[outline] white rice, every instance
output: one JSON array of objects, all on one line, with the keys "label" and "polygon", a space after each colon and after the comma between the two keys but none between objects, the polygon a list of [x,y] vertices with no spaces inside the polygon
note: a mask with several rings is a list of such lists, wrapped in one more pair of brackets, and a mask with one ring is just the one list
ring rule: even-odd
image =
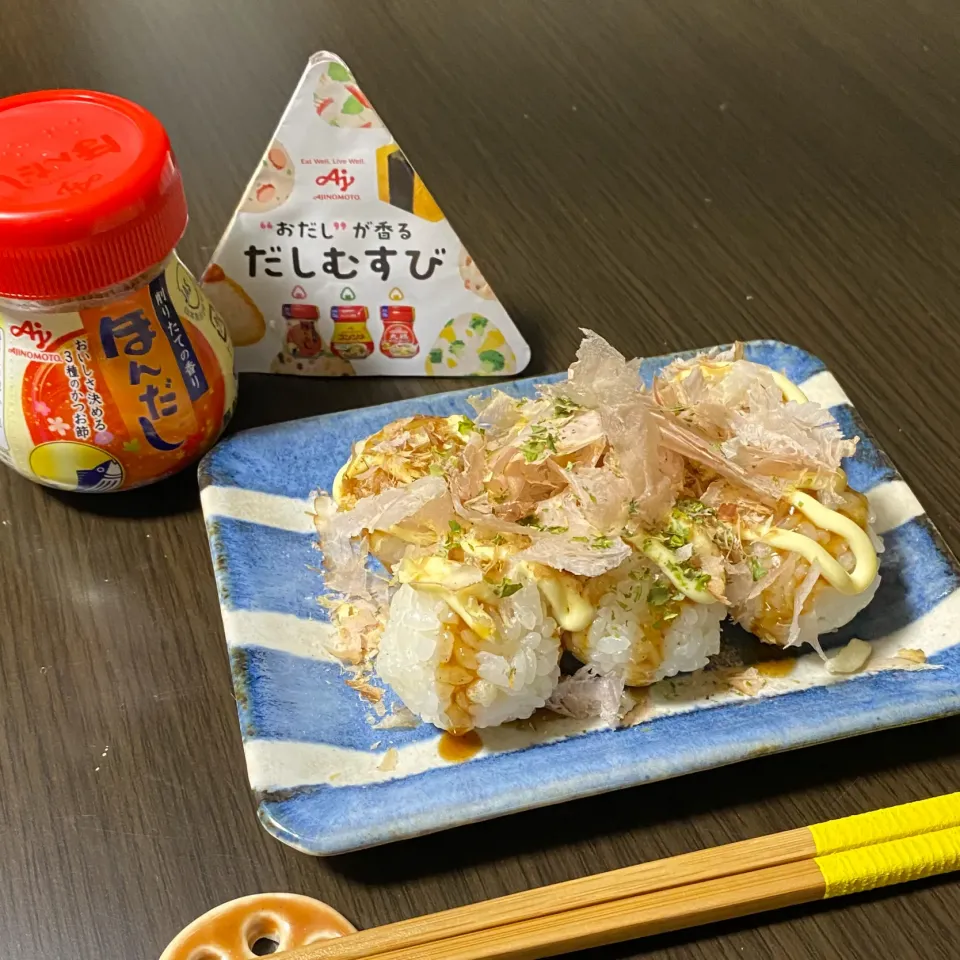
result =
[{"label": "white rice", "polygon": [[[743,600],[735,600],[731,614],[733,619],[750,632],[754,632],[766,641],[787,647],[808,644],[824,656],[818,637],[835,631],[851,622],[873,599],[881,582],[878,574],[864,591],[857,595],[842,594],[821,577],[812,591],[804,590],[795,571],[799,554],[780,553],[780,567],[772,570],[768,578],[754,585]],[[739,590],[742,595],[750,587],[746,566],[739,574],[739,585],[731,579],[728,594],[733,598]],[[771,609],[783,611],[779,621],[765,627],[773,636],[764,636],[758,623]],[[881,553],[883,547],[880,539],[869,526],[866,530]],[[786,610],[793,605],[795,621],[791,624]],[[797,617],[796,606],[802,600],[802,611]],[[849,566],[850,557],[848,553],[845,558]]]},{"label": "white rice", "polygon": [[[546,616],[535,584],[527,582],[518,592],[496,605],[502,627],[497,637],[483,643],[476,657],[478,665],[471,680],[461,686],[469,701],[470,719],[474,727],[488,727],[528,717],[545,704],[558,683],[560,646],[555,622]],[[376,671],[394,690],[407,707],[423,719],[443,729],[454,729],[447,712],[456,688],[438,678],[438,671],[448,664],[451,654],[442,618],[449,618],[449,607],[438,596],[406,584],[398,590],[391,603],[389,617],[380,643]]]},{"label": "white rice", "polygon": [[[689,600],[681,601],[677,617],[658,627],[665,608],[651,606],[648,601],[651,587],[662,580],[654,580],[654,568],[641,560],[631,559],[611,575],[610,588],[600,601],[594,621],[587,630],[570,636],[566,644],[578,659],[606,675],[623,675],[628,686],[648,685],[666,677],[703,668],[720,649],[720,624],[727,613],[722,603],[699,604]],[[646,574],[643,580],[631,579],[630,572]]]},{"label": "white rice", "polygon": [[818,637],[835,631],[849,623],[858,614],[869,605],[876,593],[880,583],[879,574],[867,589],[861,593],[853,596],[843,594],[828,584],[822,584],[820,589],[816,592],[813,605],[814,609],[801,614],[799,621],[800,631],[796,641],[796,645],[807,643],[819,650]]}]

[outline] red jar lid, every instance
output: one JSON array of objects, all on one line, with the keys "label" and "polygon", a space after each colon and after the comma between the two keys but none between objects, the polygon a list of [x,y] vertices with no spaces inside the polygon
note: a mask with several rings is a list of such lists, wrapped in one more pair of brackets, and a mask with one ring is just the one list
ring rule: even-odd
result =
[{"label": "red jar lid", "polygon": [[282,314],[285,319],[308,320],[317,321],[320,317],[320,312],[318,307],[312,304],[298,303],[283,304],[281,308]]},{"label": "red jar lid", "polygon": [[144,108],[115,95],[79,90],[49,90],[0,99],[0,296],[22,299],[63,299],[87,294],[130,279],[165,259],[182,236],[188,218],[181,176],[162,124]]},{"label": "red jar lid", "polygon": [[383,305],[380,309],[381,319],[385,321],[412,322],[415,318],[414,307],[407,305]]}]

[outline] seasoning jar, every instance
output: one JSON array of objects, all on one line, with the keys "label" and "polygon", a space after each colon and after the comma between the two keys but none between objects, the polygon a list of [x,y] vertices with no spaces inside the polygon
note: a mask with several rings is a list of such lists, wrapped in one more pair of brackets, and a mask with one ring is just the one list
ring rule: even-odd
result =
[{"label": "seasoning jar", "polygon": [[380,343],[380,351],[386,356],[397,359],[406,359],[415,357],[419,352],[419,344],[414,330],[415,310],[411,305],[381,305],[380,314],[383,327]]},{"label": "seasoning jar", "polygon": [[98,492],[130,488],[158,480],[189,465],[213,445],[233,411],[236,395],[233,350],[225,324],[174,251],[188,221],[181,175],[164,128],[147,110],[117,96],[87,91],[53,89],[0,99],[0,459],[34,481],[59,489]]},{"label": "seasoning jar", "polygon": [[373,354],[374,344],[367,323],[369,312],[366,306],[351,305],[351,306],[338,305],[331,307],[331,317],[334,323],[334,331],[331,340],[331,351],[343,360],[362,360]]},{"label": "seasoning jar", "polygon": [[302,303],[282,304],[282,313],[287,325],[285,344],[285,350],[293,358],[313,358],[323,353],[323,340],[316,326],[321,316],[317,305]]}]

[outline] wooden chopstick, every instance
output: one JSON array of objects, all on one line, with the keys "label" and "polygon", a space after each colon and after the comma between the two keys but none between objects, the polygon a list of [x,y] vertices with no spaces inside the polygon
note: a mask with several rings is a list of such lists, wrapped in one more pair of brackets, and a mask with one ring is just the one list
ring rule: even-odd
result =
[{"label": "wooden chopstick", "polygon": [[759,867],[809,859],[817,853],[808,827],[797,829],[610,871],[365,930],[318,945],[309,952],[303,950],[273,955],[279,960],[364,960],[401,945],[414,946],[486,929],[493,926],[556,914],[566,910],[603,903],[644,892],[650,892],[747,871]]},{"label": "wooden chopstick", "polygon": [[[933,833],[952,843],[951,829],[960,837],[960,794],[953,794],[617,870],[384,926],[275,956],[280,960],[381,960],[485,958],[526,958],[539,957],[760,911],[822,897],[827,888],[822,863],[835,870],[834,857],[855,857],[850,851],[864,850],[890,856],[890,843]],[[870,863],[866,851],[856,864]]]},{"label": "wooden chopstick", "polygon": [[824,881],[813,860],[805,860],[608,902],[555,915],[549,915],[416,946],[405,946],[376,955],[377,960],[532,960],[657,934],[819,899],[824,895]]},{"label": "wooden chopstick", "polygon": [[960,869],[960,828],[951,828],[840,853],[695,883],[478,931],[417,946],[404,946],[375,955],[378,960],[533,960],[743,916]]}]

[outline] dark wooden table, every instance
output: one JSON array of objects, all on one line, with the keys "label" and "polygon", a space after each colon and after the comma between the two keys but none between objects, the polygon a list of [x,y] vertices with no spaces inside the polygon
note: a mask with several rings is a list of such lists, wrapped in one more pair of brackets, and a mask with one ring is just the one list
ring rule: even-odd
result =
[{"label": "dark wooden table", "polygon": [[[328,48],[344,55],[534,346],[533,373],[565,367],[584,324],[635,355],[764,335],[794,341],[827,360],[955,549],[960,543],[956,438],[960,357],[960,23],[955,0],[412,0],[406,2],[209,0],[149,3],[144,0],[7,0],[0,30],[0,95],[48,85],[102,88],[142,102],[167,124],[185,173],[193,219],[180,252],[198,270],[215,244],[312,50]],[[327,900],[363,927],[575,876],[958,788],[960,719],[885,733],[518,816],[335,860],[310,860],[273,840],[258,826],[248,790],[209,556],[192,472],[153,489],[95,500],[52,494],[5,470],[0,480],[0,952],[11,960],[150,960],[191,919],[224,900],[259,891],[297,891]],[[960,885],[949,879],[674,935],[596,953],[604,957],[955,957]],[[454,382],[414,380],[343,382],[251,377],[242,382],[239,427],[449,388]]]}]

